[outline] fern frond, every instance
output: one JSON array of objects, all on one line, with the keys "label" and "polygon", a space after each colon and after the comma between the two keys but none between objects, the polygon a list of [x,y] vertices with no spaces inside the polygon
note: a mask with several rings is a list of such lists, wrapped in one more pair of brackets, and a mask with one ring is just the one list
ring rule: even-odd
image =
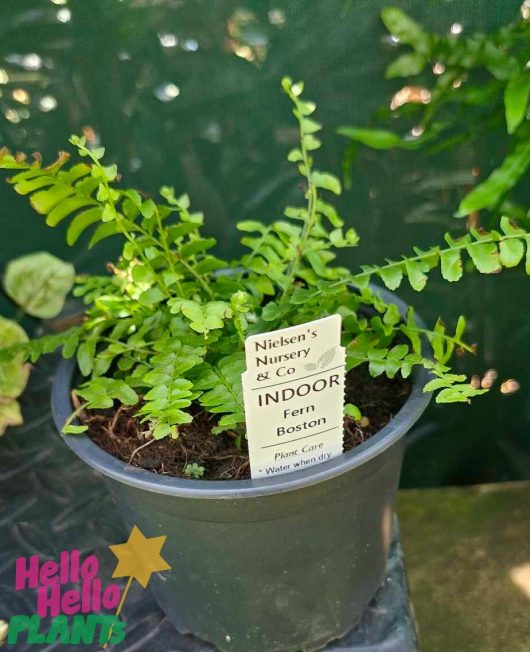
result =
[{"label": "fern frond", "polygon": [[177,425],[191,422],[193,416],[184,410],[190,407],[197,394],[191,381],[183,377],[186,372],[203,361],[204,349],[177,344],[172,351],[161,353],[150,358],[149,363],[151,370],[142,375],[142,385],[149,389],[144,395],[144,402],[137,413],[143,421],[149,421],[152,426],[153,436],[158,439],[170,435],[174,438],[178,436]]},{"label": "fern frond", "polygon": [[195,388],[203,392],[199,399],[200,404],[210,412],[217,414],[222,414],[216,431],[219,432],[243,424],[245,420],[244,406],[243,402],[241,376],[245,369],[245,361],[243,353],[222,358],[216,365],[206,365],[195,384]]},{"label": "fern frond", "polygon": [[363,266],[363,271],[351,277],[352,282],[365,288],[374,276],[378,276],[389,289],[394,290],[400,286],[403,278],[407,277],[412,288],[420,292],[426,285],[428,273],[439,265],[443,279],[452,282],[460,280],[463,274],[463,254],[467,253],[468,258],[476,270],[483,274],[497,273],[503,269],[518,266],[527,251],[526,270],[530,274],[530,258],[528,246],[530,242],[530,234],[519,226],[515,225],[507,218],[503,217],[500,225],[502,234],[494,230],[484,233],[474,231],[454,241],[448,233],[446,237],[449,247],[444,248],[434,247],[426,251],[415,250],[416,255],[404,258],[400,261],[388,261],[386,265],[376,266]]},{"label": "fern frond", "polygon": [[0,363],[7,362],[20,355],[24,359],[34,363],[42,356],[51,353],[63,346],[62,354],[64,358],[69,358],[74,354],[80,338],[82,334],[82,327],[74,327],[59,333],[46,335],[26,342],[22,342],[12,346],[3,348],[0,347]]},{"label": "fern frond", "polygon": [[408,344],[400,344],[389,347],[381,347],[378,337],[364,333],[356,339],[346,348],[346,356],[347,368],[350,369],[361,364],[368,364],[370,373],[374,377],[384,374],[392,379],[399,372],[404,378],[409,377],[414,366],[420,366],[426,369],[433,375],[433,379],[425,385],[423,392],[438,391],[436,402],[440,403],[469,402],[472,397],[486,393],[488,390],[473,387],[464,375],[451,373],[450,368],[439,362],[412,350]]}]

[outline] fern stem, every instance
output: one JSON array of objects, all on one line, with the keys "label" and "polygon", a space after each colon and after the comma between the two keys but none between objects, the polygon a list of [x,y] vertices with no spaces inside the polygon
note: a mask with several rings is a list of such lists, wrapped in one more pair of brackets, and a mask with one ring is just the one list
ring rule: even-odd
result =
[{"label": "fern stem", "polygon": [[88,402],[80,404],[69,416],[63,425],[61,430],[61,434],[63,434],[64,429],[71,425],[74,420],[86,409]]},{"label": "fern stem", "polygon": [[455,245],[442,249],[436,247],[426,252],[398,261],[393,261],[384,265],[371,267],[370,271],[365,271],[351,276],[350,281],[354,283],[358,280],[371,276],[380,272],[403,266],[406,261],[413,262],[419,262],[427,259],[435,255],[440,255],[454,251],[458,251],[467,250],[472,247],[485,244],[498,243],[509,240],[519,240],[523,239],[528,240],[526,234],[520,234],[502,235],[498,234],[472,242],[466,241],[459,242]]},{"label": "fern stem", "polygon": [[[135,345],[127,346],[123,351],[120,351],[119,355],[122,355],[128,351],[132,351],[140,353],[143,353],[147,355],[154,355],[157,353],[153,348],[152,350],[143,348],[143,347],[140,348]],[[100,340],[106,342],[110,344],[117,344],[123,347],[123,341],[108,337],[101,337]]]},{"label": "fern stem", "polygon": [[[131,235],[125,227],[125,223],[130,224],[129,220],[120,214],[116,207],[116,203],[113,199],[110,185],[107,179],[102,165],[89,148],[83,146],[83,149],[87,154],[101,173],[101,180],[107,192],[107,201],[112,207],[116,216],[115,220],[123,236],[136,248],[136,241]],[[140,256],[145,265],[150,269],[156,279],[158,284],[166,296],[170,297],[171,294],[163,280],[151,264],[148,258],[140,251]],[[142,234],[146,232],[140,227]],[[139,227],[135,224],[135,228]]]},{"label": "fern stem", "polygon": [[[158,208],[155,204],[155,210],[157,221],[158,228],[160,235],[160,243],[161,243],[165,253],[167,262],[170,268],[170,270],[174,275],[176,272],[172,256],[167,239],[167,235],[162,223],[162,220]],[[182,297],[186,298],[183,288],[178,279],[175,283],[179,293]]]},{"label": "fern stem", "polygon": [[[407,330],[418,333],[427,337],[436,337],[449,342],[458,347],[463,349],[469,353],[475,354],[475,350],[473,346],[465,343],[459,339],[447,334],[439,332],[424,328],[407,326]],[[394,330],[400,330],[399,326]]]},{"label": "fern stem", "polygon": [[[261,237],[255,247],[253,248],[246,261],[246,267],[250,266],[249,265],[260,252],[261,247],[264,243],[267,236],[271,233],[272,227],[268,226],[264,231]],[[239,272],[235,277],[237,281],[241,281],[243,277],[247,270],[243,268]]]},{"label": "fern stem", "polygon": [[300,145],[304,168],[304,175],[307,181],[307,190],[306,192],[308,216],[304,223],[298,244],[293,257],[288,266],[285,284],[279,303],[284,304],[293,288],[293,283],[296,267],[303,255],[306,242],[316,221],[317,214],[316,210],[318,197],[317,190],[311,179],[311,169],[312,161],[304,141],[303,117],[298,107],[298,100],[293,96],[299,115],[296,116],[299,123]]},{"label": "fern stem", "polygon": [[213,299],[214,295],[211,289],[203,277],[199,274],[196,271],[184,258],[180,257],[179,256],[178,260],[194,277],[211,299]]}]

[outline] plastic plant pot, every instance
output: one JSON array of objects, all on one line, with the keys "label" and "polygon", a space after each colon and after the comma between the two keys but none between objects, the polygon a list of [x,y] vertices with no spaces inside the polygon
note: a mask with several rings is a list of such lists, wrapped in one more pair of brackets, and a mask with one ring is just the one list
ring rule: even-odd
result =
[{"label": "plastic plant pot", "polygon": [[[136,525],[148,536],[167,535],[163,554],[173,569],[154,576],[150,584],[159,604],[179,631],[193,634],[225,652],[287,652],[314,651],[351,630],[359,622],[361,614],[381,584],[392,535],[392,517],[402,461],[405,436],[427,406],[431,395],[421,392],[428,375],[421,369],[413,379],[412,393],[396,416],[377,434],[359,446],[330,461],[295,472],[262,479],[231,481],[210,481],[172,478],[129,466],[99,448],[86,436],[64,436],[64,441],[83,461],[104,475],[126,527]],[[52,399],[55,422],[60,430],[72,411],[70,392],[76,364],[72,361],[62,361],[54,380]],[[394,302],[403,315],[407,306],[389,292],[380,291],[386,300]]]}]

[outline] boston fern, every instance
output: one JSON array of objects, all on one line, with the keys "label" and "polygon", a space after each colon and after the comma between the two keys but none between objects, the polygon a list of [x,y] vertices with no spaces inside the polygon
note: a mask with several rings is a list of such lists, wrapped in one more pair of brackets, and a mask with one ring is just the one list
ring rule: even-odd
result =
[{"label": "boston fern", "polygon": [[[171,187],[160,188],[160,199],[147,198],[135,190],[119,188],[117,166],[103,164],[104,148],[90,148],[82,137],[70,138],[82,161],[69,166],[69,156],[62,152],[55,163],[43,168],[39,155],[33,162],[4,150],[0,153],[0,167],[17,171],[9,180],[17,193],[28,196],[31,204],[51,227],[69,219],[67,238],[70,245],[90,229],[90,247],[113,235],[123,240],[122,254],[106,276],[78,276],[73,293],[85,301],[85,321],[69,330],[2,350],[2,359],[21,354],[32,360],[61,346],[63,357],[76,356],[81,375],[85,377],[76,390],[82,409],[111,408],[115,401],[136,407],[137,418],[148,423],[153,438],[178,437],[178,425],[192,421],[191,411],[199,407],[217,416],[215,433],[230,429],[241,439],[245,419],[240,378],[245,369],[244,346],[245,337],[337,313],[341,314],[348,369],[367,362],[372,375],[409,376],[414,366],[423,366],[433,374],[425,390],[436,390],[438,402],[466,401],[485,390],[472,388],[464,376],[452,373],[447,363],[455,349],[473,350],[462,340],[465,323],[461,316],[453,333],[439,320],[431,331],[418,325],[411,307],[403,320],[395,306],[382,300],[370,282],[380,280],[390,289],[397,289],[405,277],[416,291],[424,289],[430,270],[439,267],[445,280],[456,281],[462,276],[466,257],[481,273],[493,273],[518,264],[529,250],[530,234],[504,218],[499,232],[473,232],[455,241],[448,234],[446,244],[377,266],[365,266],[355,273],[333,264],[338,248],[357,246],[359,239],[354,229],[344,229],[342,220],[327,197],[342,192],[339,179],[314,167],[313,152],[320,147],[320,125],[311,118],[316,106],[302,98],[303,85],[285,78],[282,86],[291,100],[300,135],[300,144],[287,155],[303,177],[305,202],[299,206],[288,206],[284,218],[267,225],[255,220],[237,224],[248,252],[231,264],[214,254],[215,239],[202,236],[203,214],[191,211],[188,195],[177,196]],[[71,419],[63,431],[76,434],[86,428]],[[432,358],[422,345],[426,339],[432,347]],[[348,413],[359,414],[351,405]]]}]

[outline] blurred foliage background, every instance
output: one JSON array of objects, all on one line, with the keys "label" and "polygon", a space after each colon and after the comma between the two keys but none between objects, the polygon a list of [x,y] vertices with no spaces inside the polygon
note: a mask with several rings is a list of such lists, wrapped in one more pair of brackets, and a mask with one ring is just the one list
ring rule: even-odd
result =
[{"label": "blurred foliage background", "polygon": [[[276,219],[299,193],[298,181],[284,157],[298,137],[287,100],[279,88],[281,75],[305,79],[307,97],[318,102],[318,118],[326,127],[319,166],[339,173],[346,142],[333,132],[343,124],[365,125],[403,84],[403,80],[384,80],[385,67],[396,57],[396,46],[379,19],[381,9],[390,4],[403,8],[428,29],[441,33],[490,31],[517,18],[522,0],[393,0],[327,0],[321,3],[301,0],[2,0],[0,34],[0,145],[53,157],[73,131],[107,147],[108,159],[117,163],[127,184],[154,193],[162,183],[190,193],[194,208],[206,211],[207,224],[227,256],[236,252],[235,222],[245,218]],[[496,277],[468,276],[456,287],[434,277],[425,293],[415,296],[412,290],[401,292],[431,324],[440,313],[450,323],[461,311],[469,320],[468,340],[478,343],[478,355],[458,362],[463,370],[481,375],[495,368],[499,379],[488,397],[479,398],[471,405],[433,406],[409,438],[403,486],[429,486],[530,478],[530,355],[527,344],[530,335],[529,284],[522,270],[513,270]],[[492,136],[486,144],[440,153],[362,150],[353,167],[352,188],[340,198],[342,213],[364,239],[342,262],[354,267],[439,242],[444,231],[459,228],[452,216],[461,198],[475,184],[476,170],[490,171],[503,155],[503,141]],[[62,229],[50,229],[4,183],[0,187],[0,267],[15,256],[44,248],[75,263],[77,270],[102,269],[113,243],[92,255],[83,244],[68,250]],[[500,382],[509,378],[517,380],[521,389],[510,396],[499,393]]]}]

